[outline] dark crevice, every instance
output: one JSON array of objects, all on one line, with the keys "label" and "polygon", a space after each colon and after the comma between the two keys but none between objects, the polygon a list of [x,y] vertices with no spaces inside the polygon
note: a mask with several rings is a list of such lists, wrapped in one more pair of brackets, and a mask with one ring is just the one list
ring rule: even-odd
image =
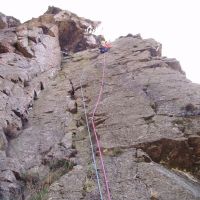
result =
[{"label": "dark crevice", "polygon": [[14,84],[18,83],[19,80],[11,79],[11,82],[16,83]]},{"label": "dark crevice", "polygon": [[95,120],[94,118],[95,125],[98,126],[102,124],[106,121],[107,118],[96,118]]},{"label": "dark crevice", "polygon": [[[94,116],[97,117],[104,117],[108,115],[105,113],[95,113]],[[92,117],[92,113],[88,115],[90,116],[88,117]]]},{"label": "dark crevice", "polygon": [[15,114],[17,116],[18,116],[20,119],[21,115],[20,111],[16,110],[12,110]]},{"label": "dark crevice", "polygon": [[[82,88],[87,88],[88,86],[88,84],[82,84]],[[79,90],[80,88],[81,90],[81,86],[79,86],[75,88],[75,91]]]},{"label": "dark crevice", "polygon": [[48,35],[52,37],[55,37],[55,34],[47,27],[43,25],[38,27],[41,28],[43,32],[43,34]]},{"label": "dark crevice", "polygon": [[70,84],[71,86],[71,90],[69,92],[70,96],[71,94],[71,99],[73,99],[74,101],[75,97],[75,91],[73,83],[71,79],[69,79]]},{"label": "dark crevice", "polygon": [[15,114],[15,115],[21,119],[22,124],[22,128],[25,128],[27,125],[28,121],[27,114],[22,113],[18,110],[12,110]]},{"label": "dark crevice", "polygon": [[148,91],[147,91],[148,89],[148,85],[145,85],[143,89],[142,89],[146,95],[147,97],[148,95]]},{"label": "dark crevice", "polygon": [[154,57],[158,56],[158,51],[157,53],[156,49],[151,47],[151,48],[148,49],[152,57]]},{"label": "dark crevice", "polygon": [[181,112],[182,110],[181,116],[184,117],[193,117],[197,116],[196,117],[200,116],[200,109],[191,103],[186,104],[185,106],[181,107]]},{"label": "dark crevice", "polygon": [[143,69],[148,68],[155,68],[153,69],[161,67],[161,64],[159,63],[157,64],[153,64],[146,67],[143,67]]},{"label": "dark crevice", "polygon": [[26,87],[30,86],[30,81],[25,80],[24,83],[24,87]]},{"label": "dark crevice", "polygon": [[40,89],[43,90],[44,90],[44,86],[43,82],[40,82]]},{"label": "dark crevice", "polygon": [[196,110],[196,108],[193,104],[190,103],[188,104],[183,108],[188,112],[192,112]]},{"label": "dark crevice", "polygon": [[158,109],[158,107],[156,102],[152,102],[151,101],[150,106],[157,115]]},{"label": "dark crevice", "polygon": [[38,96],[36,91],[34,89],[34,92],[33,99],[36,100],[38,99]]},{"label": "dark crevice", "polygon": [[18,77],[18,80],[21,82],[23,82],[21,78],[22,77]]},{"label": "dark crevice", "polygon": [[19,41],[15,43],[14,46],[16,50],[15,53],[16,53],[23,56],[27,58],[32,58],[35,56],[32,55],[32,51],[30,54],[30,51],[19,42],[21,41]]},{"label": "dark crevice", "polygon": [[1,75],[0,74],[0,78],[4,79],[5,78]]},{"label": "dark crevice", "polygon": [[12,171],[15,176],[15,177],[17,180],[21,180],[21,177],[19,173],[15,171]]},{"label": "dark crevice", "polygon": [[193,136],[195,137],[177,139],[173,139],[163,138],[159,140],[151,142],[141,143],[135,146],[139,148],[140,148],[150,156],[150,157],[154,162],[162,164],[170,168],[177,168],[180,170],[185,170],[189,172],[195,176],[195,177],[200,178],[200,157],[199,153],[200,147],[200,137],[198,136]]},{"label": "dark crevice", "polygon": [[132,50],[132,53],[135,53],[135,55],[139,55],[138,54],[143,52],[147,50],[148,49],[138,49],[135,47],[137,49]]},{"label": "dark crevice", "polygon": [[153,117],[156,115],[150,115],[152,116],[143,117],[143,118],[147,124],[154,123]]},{"label": "dark crevice", "polygon": [[36,37],[28,36],[28,40],[29,40],[35,43],[36,45],[37,41]]},{"label": "dark crevice", "polygon": [[5,94],[6,96],[10,96],[10,92],[7,90],[5,89],[4,88],[1,92]]}]

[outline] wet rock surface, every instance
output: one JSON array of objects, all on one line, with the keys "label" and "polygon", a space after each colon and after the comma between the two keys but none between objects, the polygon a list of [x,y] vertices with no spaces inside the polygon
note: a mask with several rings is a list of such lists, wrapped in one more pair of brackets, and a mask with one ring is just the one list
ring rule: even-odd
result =
[{"label": "wet rock surface", "polygon": [[[72,13],[53,7],[49,7],[48,11],[38,18],[29,21],[16,27],[7,27],[0,30],[0,59],[1,63],[0,78],[0,90],[1,94],[0,107],[0,199],[5,200],[19,199],[24,200],[38,199],[59,200],[100,200],[92,159],[90,143],[85,118],[80,84],[82,83],[83,92],[89,124],[91,127],[91,116],[98,97],[101,83],[103,66],[105,66],[105,73],[102,97],[94,117],[109,182],[110,193],[113,200],[156,200],[160,199],[165,200],[196,200],[200,199],[199,169],[200,149],[200,131],[199,127],[200,105],[199,101],[200,93],[200,86],[188,81],[177,60],[161,56],[161,44],[152,39],[142,39],[140,35],[129,34],[116,40],[108,53],[100,54],[97,48],[92,49],[97,43],[90,47],[86,36],[94,36],[88,33],[87,27],[95,29],[98,23],[79,17]],[[107,197],[103,175],[100,165],[99,154],[94,136],[92,136],[104,200]],[[67,49],[74,52],[89,48],[88,50],[70,54],[66,53],[61,62],[61,50]]]}]

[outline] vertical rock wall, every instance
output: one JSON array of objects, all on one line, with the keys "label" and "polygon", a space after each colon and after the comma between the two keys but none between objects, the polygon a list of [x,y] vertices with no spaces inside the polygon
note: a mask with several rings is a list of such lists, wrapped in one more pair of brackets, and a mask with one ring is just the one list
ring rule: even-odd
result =
[{"label": "vertical rock wall", "polygon": [[[80,17],[70,12],[65,11],[52,7],[43,15],[38,18],[28,21],[22,24],[15,18],[6,16],[3,14],[0,15],[0,174],[0,199],[15,199],[22,195],[22,191],[24,187],[19,180],[23,181],[23,175],[28,168],[23,165],[25,161],[21,162],[18,156],[10,154],[10,149],[12,141],[20,136],[29,125],[29,114],[34,107],[34,101],[39,98],[39,94],[42,90],[46,90],[50,85],[51,81],[61,68],[61,60],[63,52],[68,55],[70,52],[79,51],[88,48],[93,48],[97,45],[96,40],[91,44],[87,37],[92,35],[87,32],[87,28],[90,26],[94,28],[99,24]],[[29,143],[26,152],[29,152]],[[60,134],[59,139],[63,136],[63,133]],[[36,144],[38,139],[32,141]],[[50,11],[55,9],[59,12]],[[20,148],[24,145],[22,141]],[[38,155],[38,150],[34,152]],[[54,98],[57,98],[55,94]],[[22,157],[24,155],[20,153]]]},{"label": "vertical rock wall", "polygon": [[[103,195],[106,200],[106,194],[104,180],[100,165],[99,154],[91,126],[90,118],[99,93],[102,75],[102,69],[105,64],[104,89],[94,119],[107,173],[112,200],[161,200],[200,200],[200,185],[199,181],[200,173],[199,155],[200,149],[200,105],[199,101],[200,93],[200,86],[186,79],[178,60],[161,57],[161,44],[152,39],[142,39],[140,35],[133,35],[129,34],[125,37],[121,37],[114,42],[110,51],[105,54],[100,54],[97,48],[97,38],[89,32],[99,24],[54,7],[50,7],[44,15],[23,24],[14,23],[9,26],[7,17],[3,14],[1,21],[5,22],[0,31],[0,177],[0,199],[5,200],[21,199],[26,200],[34,199],[85,200],[100,200],[92,159],[90,143],[84,111],[80,82],[82,84],[84,100],[94,147]],[[61,57],[61,50],[65,52],[65,57]]]}]

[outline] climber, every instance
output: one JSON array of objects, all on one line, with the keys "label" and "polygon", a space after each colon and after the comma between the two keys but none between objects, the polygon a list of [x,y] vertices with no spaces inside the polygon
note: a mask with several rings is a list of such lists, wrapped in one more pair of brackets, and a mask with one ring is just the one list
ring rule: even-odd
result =
[{"label": "climber", "polygon": [[111,48],[111,44],[106,41],[102,41],[99,49],[101,53],[102,53],[109,52],[107,51]]}]

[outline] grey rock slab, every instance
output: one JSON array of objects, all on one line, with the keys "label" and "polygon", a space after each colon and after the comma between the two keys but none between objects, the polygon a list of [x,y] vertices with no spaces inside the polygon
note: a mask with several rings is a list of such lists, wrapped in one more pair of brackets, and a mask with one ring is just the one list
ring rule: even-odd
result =
[{"label": "grey rock slab", "polygon": [[17,157],[20,161],[27,169],[35,166],[41,164],[42,160],[42,154],[49,151],[53,146],[61,141],[65,134],[65,130],[64,129],[67,124],[68,120],[70,120],[70,115],[68,115],[66,111],[67,101],[66,102],[67,91],[64,90],[60,92],[57,88],[49,87],[45,92],[41,94],[41,98],[37,100],[34,106],[34,110],[30,114],[28,126],[22,133],[19,137],[10,141],[10,146],[8,152],[11,157]]},{"label": "grey rock slab", "polygon": [[[199,199],[199,183],[195,180],[188,178],[189,177],[179,175],[169,170],[164,167],[152,162],[147,163],[139,161],[136,155],[136,150],[131,148],[126,150],[119,155],[110,157],[104,156],[107,175],[109,180],[109,186],[112,200],[130,199],[134,200],[139,199],[175,199],[179,199],[184,198],[188,200],[192,199],[196,200]],[[105,185],[103,178],[101,173],[101,179],[104,190],[104,195],[106,199]]]},{"label": "grey rock slab", "polygon": [[82,199],[83,197],[83,188],[85,177],[85,173],[81,166],[76,166],[74,169],[67,174],[63,176],[57,181],[50,186],[48,196],[48,200],[67,200]]},{"label": "grey rock slab", "polygon": [[[37,58],[30,60],[25,59],[26,64],[18,62],[16,74],[5,71],[10,61],[10,69],[14,70],[13,61],[20,58],[13,53],[9,53],[10,57],[2,56],[2,61],[4,62],[1,81],[12,81],[13,85],[4,83],[2,88],[1,115],[5,113],[3,107],[8,99],[8,94],[14,97],[9,101],[6,121],[2,116],[0,124],[10,123],[9,128],[13,130],[23,126],[22,122],[16,120],[17,116],[11,116],[12,109],[18,109],[22,115],[26,110],[23,106],[36,97],[27,125],[17,138],[10,140],[7,154],[2,152],[1,165],[4,177],[14,182],[11,171],[20,175],[21,171],[25,169],[35,176],[35,171],[39,171],[39,176],[44,177],[48,172],[48,166],[43,166],[45,158],[50,164],[51,159],[56,160],[74,157],[73,160],[79,165],[50,184],[48,199],[78,199],[91,200],[99,199],[99,196],[92,164],[91,149],[85,122],[80,82],[82,81],[83,89],[90,129],[91,129],[91,116],[97,100],[101,85],[102,71],[105,63],[105,74],[102,94],[94,118],[96,129],[104,159],[106,171],[108,176],[112,200],[161,199],[182,199],[195,200],[200,199],[198,179],[183,171],[182,166],[175,166],[181,169],[175,170],[170,167],[170,163],[174,164],[173,158],[177,158],[177,163],[185,164],[187,160],[192,160],[193,167],[198,166],[199,158],[199,130],[200,110],[199,103],[200,89],[199,85],[191,83],[186,77],[177,60],[161,57],[161,44],[152,39],[143,40],[140,36],[127,36],[116,40],[108,53],[99,55],[98,49],[84,51],[74,54],[62,64],[62,69],[47,88],[45,83],[40,85],[39,75],[45,75],[41,72],[48,72],[48,76],[55,71],[50,69],[59,64],[58,30],[62,29],[62,33],[68,33],[63,27],[71,25],[65,22],[65,18],[70,18],[76,22],[77,16],[55,9],[48,11],[53,14],[41,16],[40,21],[36,20],[28,23],[40,25],[42,30],[29,31],[31,39],[30,46]],[[99,153],[93,135],[92,139],[100,173],[104,198],[106,194],[99,158]],[[20,26],[17,30],[17,35],[25,40],[28,33],[26,26]],[[46,20],[54,24],[54,20],[61,22],[58,29],[42,24]],[[77,38],[68,46],[73,52],[86,46],[76,46]],[[182,162],[183,156],[180,150],[184,147],[186,161]],[[6,166],[8,159],[12,160],[16,159],[16,163]],[[39,95],[42,85],[47,89]],[[21,105],[16,97],[23,97]],[[41,36],[43,31],[44,37],[36,38],[35,34]],[[162,166],[164,160],[169,169]],[[192,172],[198,178],[199,171]],[[82,30],[79,23],[77,30]],[[89,24],[82,24],[84,20],[80,23],[85,27]],[[53,51],[56,57],[51,56]],[[64,43],[62,48],[67,47]],[[141,151],[140,146],[146,153]],[[167,151],[170,155],[165,155]]]},{"label": "grey rock slab", "polygon": [[[169,59],[160,57],[160,44],[152,40],[143,40],[139,38],[129,37],[118,39],[108,53],[99,55],[95,60],[84,59],[90,51],[81,52],[81,54],[74,55],[74,59],[66,64],[64,63],[62,69],[70,79],[75,89],[75,95],[78,108],[78,112],[83,112],[83,108],[80,90],[80,79],[82,75],[83,90],[88,116],[90,117],[96,103],[101,84],[102,70],[104,63],[104,57],[106,66],[103,92],[94,119],[105,160],[105,164],[109,179],[111,192],[113,199],[189,199],[199,199],[199,182],[192,181],[186,177],[179,174],[156,163],[147,163],[139,161],[134,147],[142,144],[146,144],[167,138],[173,141],[182,141],[185,136],[193,133],[198,135],[199,107],[199,93],[200,89],[199,85],[191,83],[185,76],[178,63],[175,59]],[[84,163],[84,159],[88,161],[87,151],[84,147],[87,143],[81,140],[77,144],[77,148],[78,152],[77,156],[79,163]],[[97,191],[97,187],[94,187],[91,192],[86,193],[85,200],[94,199],[98,199]],[[69,66],[74,69],[71,72]],[[198,144],[195,151],[198,152]],[[151,158],[147,158],[148,162],[150,162]],[[112,155],[116,153],[120,155]]]}]

